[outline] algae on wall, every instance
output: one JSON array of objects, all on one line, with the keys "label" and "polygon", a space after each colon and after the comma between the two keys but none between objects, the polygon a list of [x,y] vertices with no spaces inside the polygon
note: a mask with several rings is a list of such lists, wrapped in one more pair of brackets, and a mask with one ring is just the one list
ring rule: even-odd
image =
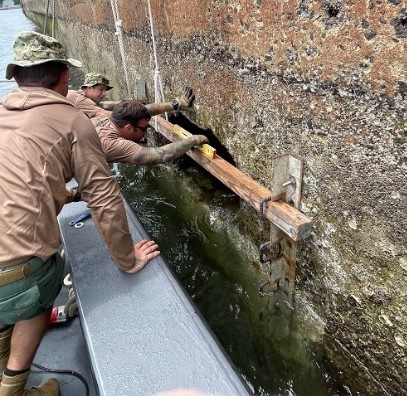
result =
[{"label": "algae on wall", "polygon": [[[315,219],[313,236],[302,244],[298,264],[299,281],[296,294],[309,302],[323,321],[328,355],[342,366],[346,381],[358,383],[358,375],[363,377],[361,394],[402,394],[407,387],[407,324],[405,287],[407,276],[406,231],[407,227],[406,130],[407,59],[405,55],[407,31],[407,10],[402,1],[289,0],[278,2],[231,0],[222,2],[214,0],[166,1],[151,0],[151,8],[154,21],[156,52],[167,99],[178,94],[186,84],[196,90],[196,113],[193,119],[198,125],[211,129],[232,155],[238,167],[270,189],[271,157],[290,151],[305,159],[305,167],[302,210]],[[57,37],[69,48],[72,55],[81,59],[89,70],[105,72],[113,81],[115,97],[127,90],[111,5],[107,0],[69,0],[56,3]],[[129,95],[136,93],[136,79],[146,80],[150,101],[154,90],[154,53],[146,0],[135,0],[119,4],[127,73],[130,77]],[[27,0],[23,2],[26,14],[40,24],[44,14],[44,1]]]}]

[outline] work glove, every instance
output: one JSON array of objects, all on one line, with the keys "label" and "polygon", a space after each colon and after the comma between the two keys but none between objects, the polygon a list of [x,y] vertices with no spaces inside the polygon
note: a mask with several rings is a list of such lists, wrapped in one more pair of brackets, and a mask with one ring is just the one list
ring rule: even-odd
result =
[{"label": "work glove", "polygon": [[195,99],[195,95],[192,88],[187,86],[188,87],[185,87],[183,95],[179,98],[175,98],[179,104],[179,106],[178,110],[183,111],[193,111],[193,104]]},{"label": "work glove", "polygon": [[206,143],[209,143],[209,141],[207,137],[203,135],[194,135],[195,141],[196,142],[195,145],[202,145]]}]

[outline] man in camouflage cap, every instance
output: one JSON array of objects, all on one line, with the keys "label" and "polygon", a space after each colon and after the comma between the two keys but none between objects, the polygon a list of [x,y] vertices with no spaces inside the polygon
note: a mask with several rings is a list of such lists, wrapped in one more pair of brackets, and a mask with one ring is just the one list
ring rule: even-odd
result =
[{"label": "man in camouflage cap", "polygon": [[[67,99],[86,114],[95,126],[103,124],[110,115],[113,107],[121,101],[102,101],[105,96],[105,93],[113,88],[110,84],[110,82],[102,73],[91,72],[86,75],[80,90],[68,90]],[[195,95],[191,87],[186,87],[183,94],[178,98],[176,98],[169,102],[154,103],[145,105],[151,116],[162,114],[166,112],[179,111],[192,111]]]},{"label": "man in camouflage cap", "polygon": [[81,62],[68,58],[64,49],[58,41],[51,37],[32,32],[22,32],[15,41],[13,48],[14,54],[14,61],[7,66],[6,73],[6,78],[10,80],[14,75],[15,66],[26,67],[30,67],[36,65],[43,64],[51,61],[55,61],[69,66],[80,67],[82,66]]},{"label": "man in camouflage cap", "polygon": [[66,201],[66,182],[74,176],[79,185],[82,195],[92,213],[92,217],[113,260],[119,269],[130,274],[138,272],[153,258],[159,255],[155,241],[140,241],[134,245],[129,230],[125,208],[117,182],[112,177],[94,127],[84,113],[73,106],[66,98],[69,80],[69,66],[79,66],[80,62],[68,58],[61,45],[53,38],[34,32],[24,32],[19,35],[14,43],[15,60],[7,66],[6,77],[15,79],[19,87],[4,98],[0,104],[0,215],[0,347],[0,396],[34,395],[53,396],[59,394],[59,382],[52,378],[36,388],[24,390],[36,351],[47,329],[52,308],[62,284],[64,273],[64,263],[58,252],[61,240],[57,217]]},{"label": "man in camouflage cap", "polygon": [[103,109],[100,105],[100,103],[105,96],[106,92],[114,88],[110,85],[110,81],[102,74],[93,72],[87,74],[80,90],[68,90],[67,98],[76,108],[80,109],[91,119],[95,117],[106,117],[111,113]]},{"label": "man in camouflage cap", "polygon": [[[186,87],[182,96],[169,102],[146,104],[130,100],[103,102],[104,106],[112,111],[99,107],[102,103],[96,101],[103,97],[105,90],[110,89],[109,82],[101,73],[87,73],[84,83],[79,91],[69,91],[67,97],[78,108],[85,112],[95,127],[101,141],[103,151],[108,162],[118,162],[139,165],[165,163],[180,157],[194,146],[208,143],[207,137],[200,135],[194,135],[183,140],[156,148],[152,147],[143,147],[137,143],[144,140],[151,116],[175,110],[192,110],[193,103],[195,96],[192,88]],[[97,95],[93,90],[100,89],[100,94],[96,100]]]},{"label": "man in camouflage cap", "polygon": [[100,84],[105,86],[105,90],[108,91],[112,89],[113,87],[109,85],[110,81],[102,74],[92,72],[94,73],[90,73],[86,74],[84,82],[81,87],[83,89],[89,87],[93,87],[96,85]]}]

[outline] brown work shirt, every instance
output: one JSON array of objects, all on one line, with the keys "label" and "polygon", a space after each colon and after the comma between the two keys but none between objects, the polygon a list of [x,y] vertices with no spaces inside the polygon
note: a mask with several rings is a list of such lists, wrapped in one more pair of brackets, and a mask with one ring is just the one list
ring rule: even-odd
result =
[{"label": "brown work shirt", "polygon": [[105,245],[113,260],[121,270],[127,270],[134,267],[135,261],[133,242],[129,231],[125,209],[118,186],[110,171],[94,128],[83,112],[75,108],[67,99],[50,89],[21,87],[4,98],[0,106],[0,267],[5,267],[22,262],[34,256],[46,260],[58,250],[60,243],[60,235],[57,218],[67,198],[66,183],[74,176],[79,185],[83,200],[87,202],[93,219]]},{"label": "brown work shirt", "polygon": [[136,160],[136,155],[139,154],[143,147],[132,141],[122,138],[119,134],[119,130],[115,124],[109,119],[105,119],[98,124],[94,123],[97,132],[101,142],[103,151],[108,163],[116,162],[136,164],[140,163]]},{"label": "brown work shirt", "polygon": [[85,96],[84,92],[81,90],[69,90],[66,98],[77,108],[83,111],[87,115],[89,119],[91,119],[96,116],[97,112],[101,110],[101,107],[95,102],[91,99]]},{"label": "brown work shirt", "polygon": [[96,127],[99,123],[103,123],[106,118],[109,118],[109,113],[103,114],[98,114],[103,108],[91,99],[85,96],[84,92],[81,90],[76,91],[74,90],[69,90],[67,95],[67,99],[77,108],[83,111],[88,117],[94,125]]}]

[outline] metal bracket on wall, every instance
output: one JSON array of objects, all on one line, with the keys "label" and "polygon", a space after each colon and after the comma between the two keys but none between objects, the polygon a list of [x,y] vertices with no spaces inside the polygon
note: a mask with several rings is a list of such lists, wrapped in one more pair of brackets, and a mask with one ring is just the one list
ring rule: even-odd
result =
[{"label": "metal bracket on wall", "polygon": [[146,82],[144,80],[138,79],[136,81],[136,100],[143,102],[147,102],[147,101]]},{"label": "metal bracket on wall", "polygon": [[[269,279],[260,286],[260,295],[268,295],[272,294],[278,290],[282,290],[286,295],[291,304],[294,290],[297,247],[297,241],[293,239],[280,228],[270,221],[270,241],[261,245],[260,250],[260,261],[263,263],[267,262],[269,267]],[[292,155],[285,154],[274,158],[271,183],[272,187],[272,201],[282,199],[299,210],[301,199],[301,195],[303,168],[303,163],[302,159]],[[276,252],[265,259],[265,249]]]}]

